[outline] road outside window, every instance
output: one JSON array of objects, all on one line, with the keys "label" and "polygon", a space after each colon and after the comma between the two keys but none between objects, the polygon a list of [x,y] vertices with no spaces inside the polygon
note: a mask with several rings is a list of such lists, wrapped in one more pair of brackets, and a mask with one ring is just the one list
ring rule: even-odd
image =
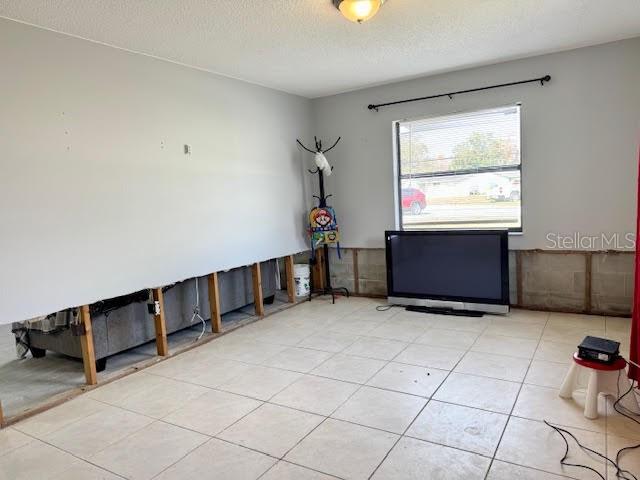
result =
[{"label": "road outside window", "polygon": [[504,107],[434,118],[400,122],[396,123],[399,197],[399,215],[401,228],[408,230],[431,229],[491,229],[506,228],[512,231],[522,231],[521,202],[520,104]]}]

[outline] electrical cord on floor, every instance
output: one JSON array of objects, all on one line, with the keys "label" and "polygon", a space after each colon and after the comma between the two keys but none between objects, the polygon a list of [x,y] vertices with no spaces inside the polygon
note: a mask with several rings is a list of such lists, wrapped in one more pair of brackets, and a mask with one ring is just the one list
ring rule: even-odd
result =
[{"label": "electrical cord on floor", "polygon": [[595,473],[601,480],[606,480],[606,478],[599,472],[595,469],[586,465],[569,463],[566,460],[569,454],[569,442],[563,433],[565,433],[572,438],[581,449],[595,454],[598,456],[606,459],[606,457],[599,453],[581,444],[572,433],[564,429],[554,425],[545,420],[544,421],[545,424],[555,430],[562,438],[565,444],[565,451],[563,456],[560,461],[560,464],[566,466],[581,468],[589,470]]},{"label": "electrical cord on floor", "polygon": [[[620,404],[623,398],[630,394],[632,394],[635,386],[633,380],[629,389],[624,394],[620,396],[620,392],[618,391],[619,398],[614,402],[613,407],[616,412],[623,416],[640,425],[640,421],[632,416],[640,416],[640,414],[632,411]],[[621,473],[629,473],[633,479],[637,480],[637,477],[619,467],[620,459],[623,454],[629,451],[635,450],[640,448],[640,443],[636,445],[625,447],[619,450],[616,455],[616,468],[618,469],[616,473],[619,478],[625,478],[620,476]],[[619,377],[620,377],[622,370],[618,373]]]},{"label": "electrical cord on floor", "polygon": [[[605,477],[593,468],[582,464],[574,464],[566,462],[569,452],[569,443],[564,434],[572,438],[578,446],[583,450],[592,453],[606,461],[605,465],[610,464],[616,468],[616,477],[621,480],[639,480],[637,476],[630,472],[620,467],[620,460],[623,453],[640,448],[640,444],[622,448],[616,453],[615,461],[586,446],[582,445],[572,433],[562,428],[552,424],[545,420],[544,423],[555,430],[561,437],[565,444],[565,452],[560,462],[561,465],[586,469],[592,471],[602,480],[606,480]],[[618,399],[614,402],[613,407],[615,411],[636,423],[640,425],[640,421],[623,411],[628,409],[619,404],[622,399],[633,392],[634,388],[634,381],[629,388],[622,396],[618,390]],[[630,412],[631,414],[640,416],[640,413]],[[623,370],[620,370],[618,375],[620,376]]]},{"label": "electrical cord on floor", "polygon": [[401,305],[395,304],[389,304],[385,305],[378,305],[376,308],[377,311],[384,312],[389,310],[394,307],[401,307]]}]

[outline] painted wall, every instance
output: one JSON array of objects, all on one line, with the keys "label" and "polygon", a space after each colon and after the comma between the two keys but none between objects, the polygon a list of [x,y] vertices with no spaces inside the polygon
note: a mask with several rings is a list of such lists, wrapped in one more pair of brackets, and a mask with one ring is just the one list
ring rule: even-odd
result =
[{"label": "painted wall", "polygon": [[[306,199],[303,171],[313,162],[296,149],[295,138],[310,138],[310,100],[5,20],[0,20],[0,236],[0,324],[175,281],[307,249],[304,227]],[[192,155],[183,154],[183,144],[191,145]]]},{"label": "painted wall", "polygon": [[[510,247],[516,249],[549,248],[548,233],[595,235],[635,232],[636,193],[638,141],[640,129],[640,37],[629,40],[392,84],[314,100],[313,108],[317,133],[328,140],[341,135],[343,139],[339,147],[329,154],[329,161],[336,169],[328,181],[328,192],[334,194],[332,201],[341,222],[342,245],[346,247],[383,247],[383,231],[395,226],[392,123],[397,120],[443,115],[522,102],[522,157],[523,235],[511,236]],[[367,110],[367,105],[538,77],[547,74],[552,75],[552,81],[543,88],[533,84],[441,99],[386,108],[377,113]]]}]

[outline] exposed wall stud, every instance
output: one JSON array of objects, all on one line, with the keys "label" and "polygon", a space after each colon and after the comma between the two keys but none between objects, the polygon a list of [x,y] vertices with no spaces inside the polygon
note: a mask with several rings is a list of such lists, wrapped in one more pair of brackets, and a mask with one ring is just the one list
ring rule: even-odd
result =
[{"label": "exposed wall stud", "polygon": [[360,295],[359,275],[358,252],[358,248],[352,248],[353,266],[354,288],[354,295]]},{"label": "exposed wall stud", "polygon": [[522,256],[523,252],[519,250],[515,250],[516,266],[516,289],[517,305],[522,307],[523,303],[523,279],[522,260]]},{"label": "exposed wall stud", "polygon": [[290,256],[285,257],[285,264],[286,280],[288,299],[288,303],[295,303],[296,296],[295,291],[294,268],[294,260],[292,255],[288,255]]},{"label": "exposed wall stud", "polygon": [[152,289],[153,298],[154,302],[158,302],[159,306],[159,312],[154,315],[154,321],[156,340],[157,354],[160,356],[168,356],[169,354],[166,325],[164,309],[164,300],[163,293],[161,288]]},{"label": "exposed wall stud", "polygon": [[218,279],[218,275],[216,271],[208,276],[208,286],[211,321],[212,333],[222,333],[222,326],[220,310],[220,297]]},{"label": "exposed wall stud", "polygon": [[264,316],[264,307],[262,285],[261,280],[261,276],[260,263],[256,263],[252,265],[253,291],[254,297],[255,311],[256,316]]},{"label": "exposed wall stud", "polygon": [[85,305],[80,308],[80,318],[83,329],[83,333],[80,337],[85,376],[87,385],[97,385],[96,359],[93,338],[92,325],[89,306]]},{"label": "exposed wall stud", "polygon": [[315,249],[315,263],[312,269],[312,285],[314,291],[325,289],[324,259],[324,249]]},{"label": "exposed wall stud", "polygon": [[592,252],[585,252],[585,313],[591,313],[592,307]]}]

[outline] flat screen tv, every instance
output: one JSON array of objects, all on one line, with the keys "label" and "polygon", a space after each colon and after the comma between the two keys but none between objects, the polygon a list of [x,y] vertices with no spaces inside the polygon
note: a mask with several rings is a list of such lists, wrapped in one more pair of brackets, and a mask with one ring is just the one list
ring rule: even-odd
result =
[{"label": "flat screen tv", "polygon": [[483,231],[385,231],[388,297],[389,303],[414,307],[428,307],[450,310],[460,310],[493,313],[508,313],[509,306],[508,231]]}]

